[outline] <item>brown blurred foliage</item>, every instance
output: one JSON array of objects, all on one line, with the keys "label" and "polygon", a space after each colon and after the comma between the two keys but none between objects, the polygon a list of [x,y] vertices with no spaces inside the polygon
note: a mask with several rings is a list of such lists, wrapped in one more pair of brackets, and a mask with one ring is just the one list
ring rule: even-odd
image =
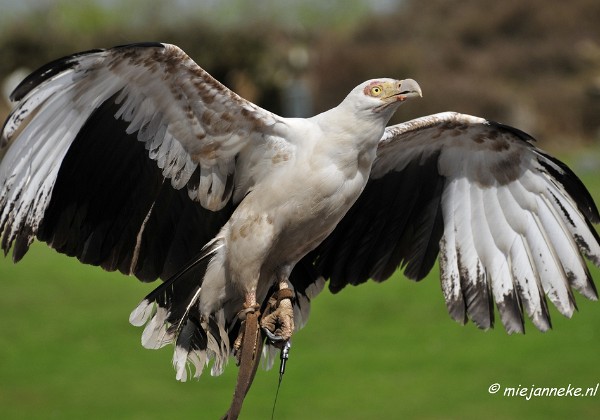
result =
[{"label": "brown blurred foliage", "polygon": [[[213,29],[208,26],[189,26],[176,28],[156,26],[148,30],[121,28],[107,28],[96,32],[91,36],[67,36],[62,32],[49,31],[45,33],[44,27],[37,26],[29,30],[14,32],[0,40],[0,49],[2,56],[0,63],[0,81],[15,69],[24,68],[33,70],[48,62],[75,52],[145,41],[157,41],[175,44],[181,47],[197,62],[219,80],[237,90],[248,99],[260,103],[267,108],[278,107],[277,92],[273,85],[273,76],[270,71],[271,64],[277,56],[269,47],[269,38],[275,36],[275,31],[250,30],[250,28],[231,30],[226,33]],[[243,83],[232,87],[233,81],[248,79],[252,81],[252,88],[245,92]]]},{"label": "brown blurred foliage", "polygon": [[331,93],[351,87],[359,80],[385,75],[399,78],[412,77],[420,83],[424,94],[423,100],[414,102],[400,112],[400,119],[449,110],[473,114],[515,125],[546,141],[558,142],[587,141],[600,135],[600,96],[597,85],[600,74],[600,3],[596,0],[576,0],[568,2],[549,0],[442,0],[422,1],[409,1],[394,15],[372,18],[345,38],[321,37],[318,49],[320,59],[315,79],[319,80],[322,108],[335,104],[335,99]]},{"label": "brown blurred foliage", "polygon": [[[43,17],[32,17],[11,27],[0,40],[0,79],[18,67],[35,68],[58,57],[77,51],[140,41],[157,40],[177,44],[213,75],[249,99],[275,112],[281,112],[281,90],[290,76],[307,80],[312,91],[315,113],[336,105],[353,86],[367,79],[378,77],[415,78],[423,88],[424,98],[402,109],[394,122],[431,113],[451,110],[478,115],[517,126],[556,146],[599,139],[600,126],[600,2],[596,0],[505,0],[500,2],[492,0],[407,0],[399,3],[396,13],[368,17],[352,28],[342,30],[304,30],[265,25],[242,25],[224,30],[205,22],[198,24],[187,23],[178,27],[155,25],[128,27],[109,25],[75,34],[59,30]],[[308,66],[300,68],[291,65],[288,56],[291,49],[299,46],[305,48],[310,58]]]}]

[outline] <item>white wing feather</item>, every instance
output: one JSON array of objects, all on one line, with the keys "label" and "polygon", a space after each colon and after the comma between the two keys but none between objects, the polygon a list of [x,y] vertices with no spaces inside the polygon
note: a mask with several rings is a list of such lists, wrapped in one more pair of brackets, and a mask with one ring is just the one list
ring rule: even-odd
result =
[{"label": "white wing feather", "polygon": [[552,159],[534,147],[529,136],[515,129],[475,117],[454,113],[442,113],[414,120],[388,128],[382,138],[371,178],[378,179],[393,171],[401,171],[411,162],[421,162],[436,157],[439,174],[445,177],[442,205],[444,229],[440,244],[440,259],[442,288],[451,317],[463,323],[467,316],[484,329],[493,324],[492,308],[485,300],[487,291],[492,293],[507,332],[523,332],[523,311],[531,318],[535,326],[544,332],[551,326],[544,295],[567,317],[573,316],[575,303],[571,288],[579,291],[587,298],[598,299],[582,254],[597,265],[600,261],[600,247],[597,234],[590,229],[589,218],[598,219],[597,212],[589,196],[574,197],[560,177],[576,178]]}]

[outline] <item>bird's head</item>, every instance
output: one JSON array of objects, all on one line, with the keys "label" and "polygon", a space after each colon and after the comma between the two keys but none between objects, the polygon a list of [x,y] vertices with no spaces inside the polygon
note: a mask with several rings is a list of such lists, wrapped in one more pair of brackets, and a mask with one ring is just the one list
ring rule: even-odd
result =
[{"label": "bird's head", "polygon": [[348,105],[352,106],[357,113],[370,113],[389,120],[400,104],[411,98],[422,96],[421,89],[417,82],[412,79],[396,80],[387,78],[368,80],[359,85],[351,91],[344,101]]}]

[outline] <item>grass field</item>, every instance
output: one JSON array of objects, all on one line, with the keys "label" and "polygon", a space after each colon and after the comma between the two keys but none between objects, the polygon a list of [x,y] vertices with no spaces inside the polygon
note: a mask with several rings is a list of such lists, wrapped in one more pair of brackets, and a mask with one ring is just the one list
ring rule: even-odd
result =
[{"label": "grass field", "polygon": [[[435,271],[428,279],[416,284],[398,275],[382,284],[370,283],[357,288],[350,287],[335,296],[325,291],[315,300],[308,326],[296,335],[277,404],[276,419],[477,418],[596,418],[600,405],[600,395],[592,397],[503,397],[504,387],[595,387],[600,380],[600,304],[578,297],[579,312],[569,321],[552,310],[554,330],[544,334],[537,332],[529,322],[527,335],[507,336],[499,324],[495,330],[482,333],[471,324],[461,327],[448,318]],[[230,401],[237,371],[232,363],[222,377],[212,378],[207,371],[200,380],[182,384],[175,381],[170,347],[157,351],[144,350],[140,344],[141,329],[128,325],[128,314],[154,285],[144,285],[131,278],[84,265],[37,244],[19,265],[12,265],[8,259],[0,261],[0,419],[85,418],[139,419],[180,418],[213,419],[223,415]],[[278,378],[277,371],[260,371],[245,403],[242,418],[259,419],[270,418]],[[599,201],[600,179],[593,170],[582,177]],[[500,383],[501,389],[495,396],[488,392],[489,385]],[[600,285],[600,272],[594,268],[593,274]]]}]

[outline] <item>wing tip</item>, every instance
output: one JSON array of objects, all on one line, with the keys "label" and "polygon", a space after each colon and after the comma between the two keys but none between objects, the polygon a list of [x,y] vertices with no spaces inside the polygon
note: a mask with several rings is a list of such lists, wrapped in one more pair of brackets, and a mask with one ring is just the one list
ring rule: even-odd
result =
[{"label": "wing tip", "polygon": [[73,67],[77,62],[80,57],[105,51],[102,49],[92,49],[62,57],[42,66],[25,77],[13,91],[8,98],[14,102],[20,101],[22,99],[33,89],[52,77]]},{"label": "wing tip", "polygon": [[[30,91],[44,82],[60,73],[72,68],[76,65],[81,57],[93,54],[100,53],[107,51],[106,49],[92,49],[68,55],[50,62],[42,66],[31,73],[20,82],[10,95],[9,99],[14,102],[22,100]],[[166,48],[165,44],[158,42],[151,41],[149,42],[144,42],[120,45],[111,48],[110,50],[119,50],[131,48]]]}]

